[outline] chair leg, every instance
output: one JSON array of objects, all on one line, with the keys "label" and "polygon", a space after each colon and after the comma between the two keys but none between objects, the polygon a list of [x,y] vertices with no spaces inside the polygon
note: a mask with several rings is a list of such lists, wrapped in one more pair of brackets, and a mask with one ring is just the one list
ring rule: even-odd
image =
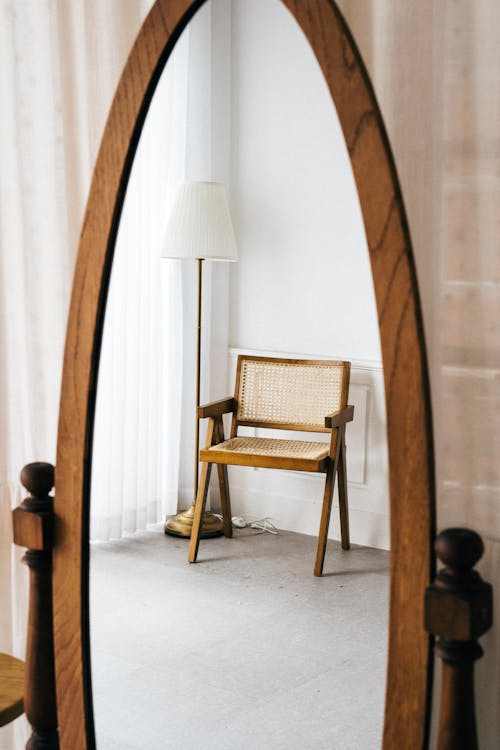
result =
[{"label": "chair leg", "polygon": [[340,451],[338,471],[339,509],[341,533],[341,542],[343,550],[348,550],[350,546],[349,524],[348,509],[347,475],[346,462],[345,427],[341,430],[339,438],[341,442],[340,447]]},{"label": "chair leg", "polygon": [[322,576],[327,540],[335,481],[335,476],[337,472],[338,460],[338,450],[336,459],[331,461],[327,471],[323,500],[322,511],[318,539],[316,558],[314,568],[314,575],[319,577]]},{"label": "chair leg", "polygon": [[222,517],[223,517],[223,532],[225,537],[230,538],[233,536],[232,520],[230,500],[228,480],[228,475],[227,466],[219,463],[217,466],[220,492]]},{"label": "chair leg", "polygon": [[[227,466],[223,464],[217,464],[218,475],[223,523],[223,533],[226,538],[231,538],[233,534],[231,509]],[[216,427],[217,433],[217,442],[224,442],[224,429],[221,417]]]},{"label": "chair leg", "polygon": [[192,563],[196,562],[201,531],[202,520],[205,508],[210,478],[212,463],[203,462],[202,467],[201,474],[195,504],[195,508],[188,555],[188,562]]}]

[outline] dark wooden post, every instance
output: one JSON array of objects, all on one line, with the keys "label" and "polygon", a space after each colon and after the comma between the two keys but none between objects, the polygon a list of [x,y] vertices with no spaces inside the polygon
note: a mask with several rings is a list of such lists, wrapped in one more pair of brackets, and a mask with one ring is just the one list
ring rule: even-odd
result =
[{"label": "dark wooden post", "polygon": [[52,600],[53,498],[48,495],[54,485],[54,466],[46,463],[33,463],[25,466],[21,473],[21,482],[30,494],[13,513],[14,544],[29,548],[23,558],[30,570],[30,590],[25,677],[24,701],[26,716],[32,727],[32,733],[25,750],[59,750],[55,688]]},{"label": "dark wooden post", "polygon": [[474,661],[482,656],[483,650],[476,639],[492,626],[492,586],[484,582],[473,568],[484,552],[484,547],[481,537],[473,531],[459,528],[445,530],[436,538],[435,552],[445,566],[437,575],[434,583],[426,589],[425,610],[425,628],[437,637],[435,652],[443,662],[441,703],[437,750],[478,750],[476,727],[473,678]]}]

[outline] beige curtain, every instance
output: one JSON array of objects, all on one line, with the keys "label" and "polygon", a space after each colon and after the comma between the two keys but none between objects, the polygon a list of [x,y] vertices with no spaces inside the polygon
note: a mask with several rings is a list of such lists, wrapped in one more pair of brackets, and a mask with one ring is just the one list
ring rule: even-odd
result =
[{"label": "beige curtain", "polygon": [[[499,394],[500,360],[499,305],[500,265],[497,260],[499,240],[500,122],[500,4],[493,0],[338,0],[369,68],[391,139],[408,212],[423,304],[431,372],[438,475],[439,526],[467,524],[482,532],[487,548],[482,571],[491,581],[500,580],[500,529]],[[0,376],[0,550],[2,569],[0,600],[0,649],[23,655],[24,621],[13,602],[23,602],[15,576],[25,575],[20,565],[11,561],[9,510],[18,500],[17,474],[27,460],[54,458],[58,395],[63,340],[73,261],[86,192],[104,120],[122,66],[150,0],[1,0],[0,5],[0,244],[0,353],[6,365]],[[498,626],[484,640],[486,656],[477,667],[478,715],[481,747],[495,747],[500,730],[497,708],[500,696]],[[16,746],[8,739],[0,748],[11,750]]]},{"label": "beige curtain", "polygon": [[[26,568],[19,562],[22,552],[12,548],[10,511],[22,498],[18,477],[22,465],[33,460],[54,461],[63,345],[74,260],[90,176],[110,103],[128,51],[153,0],[0,0],[0,342],[0,482],[0,650],[24,657],[26,625]],[[0,731],[0,750],[13,750],[24,746],[24,719]]]},{"label": "beige curtain", "polygon": [[[465,525],[481,532],[487,549],[480,570],[492,583],[500,580],[500,336],[500,127],[500,45],[497,37],[500,26],[500,4],[495,0],[400,0],[338,0],[371,74],[392,145],[409,217],[423,306],[431,373],[437,465],[438,527]],[[499,624],[484,639],[485,657],[478,663],[476,683],[480,748],[496,748],[500,734],[500,662]],[[495,622],[500,623],[500,607],[496,604]]]}]

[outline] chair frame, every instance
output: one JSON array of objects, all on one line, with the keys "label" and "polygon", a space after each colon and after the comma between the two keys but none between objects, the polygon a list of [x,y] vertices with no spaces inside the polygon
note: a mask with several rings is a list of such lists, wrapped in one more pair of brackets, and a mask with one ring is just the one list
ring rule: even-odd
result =
[{"label": "chair frame", "polygon": [[[223,533],[228,538],[232,537],[231,509],[227,465],[234,465],[302,471],[309,471],[326,474],[314,571],[315,576],[322,576],[336,477],[338,477],[339,511],[342,549],[348,550],[350,546],[348,508],[345,425],[353,419],[354,407],[348,405],[324,417],[324,426],[264,421],[238,420],[238,398],[242,362],[250,360],[266,363],[281,363],[303,365],[343,365],[344,371],[342,402],[346,403],[351,363],[337,361],[288,359],[239,355],[236,375],[235,396],[212,402],[198,407],[198,419],[209,419],[205,450],[200,451],[202,466],[196,500],[188,558],[189,563],[197,562],[202,520],[208,493],[212,464],[217,464],[223,523]],[[214,451],[213,447],[225,441],[223,418],[224,414],[232,414],[230,437],[236,437],[239,426],[250,426],[259,428],[295,430],[303,432],[317,432],[330,433],[330,446],[326,458],[318,459],[272,456],[261,456],[249,453],[240,453],[236,456],[228,451]]]}]

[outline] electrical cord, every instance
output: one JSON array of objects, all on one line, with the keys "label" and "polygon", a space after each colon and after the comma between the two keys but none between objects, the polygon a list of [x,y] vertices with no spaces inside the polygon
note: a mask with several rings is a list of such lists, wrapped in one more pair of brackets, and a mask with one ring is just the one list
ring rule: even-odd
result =
[{"label": "electrical cord", "polygon": [[250,523],[250,527],[258,530],[258,533],[263,533],[267,532],[274,535],[278,535],[279,533],[278,529],[274,525],[269,518],[265,517],[266,518],[259,519]]},{"label": "electrical cord", "polygon": [[[267,517],[259,518],[248,514],[244,514],[241,516],[235,516],[231,518],[233,527],[241,529],[248,527],[254,529],[259,533],[269,533],[274,535],[278,535],[279,531],[273,523],[271,518]],[[218,518],[222,520],[222,514],[214,514]]]}]

